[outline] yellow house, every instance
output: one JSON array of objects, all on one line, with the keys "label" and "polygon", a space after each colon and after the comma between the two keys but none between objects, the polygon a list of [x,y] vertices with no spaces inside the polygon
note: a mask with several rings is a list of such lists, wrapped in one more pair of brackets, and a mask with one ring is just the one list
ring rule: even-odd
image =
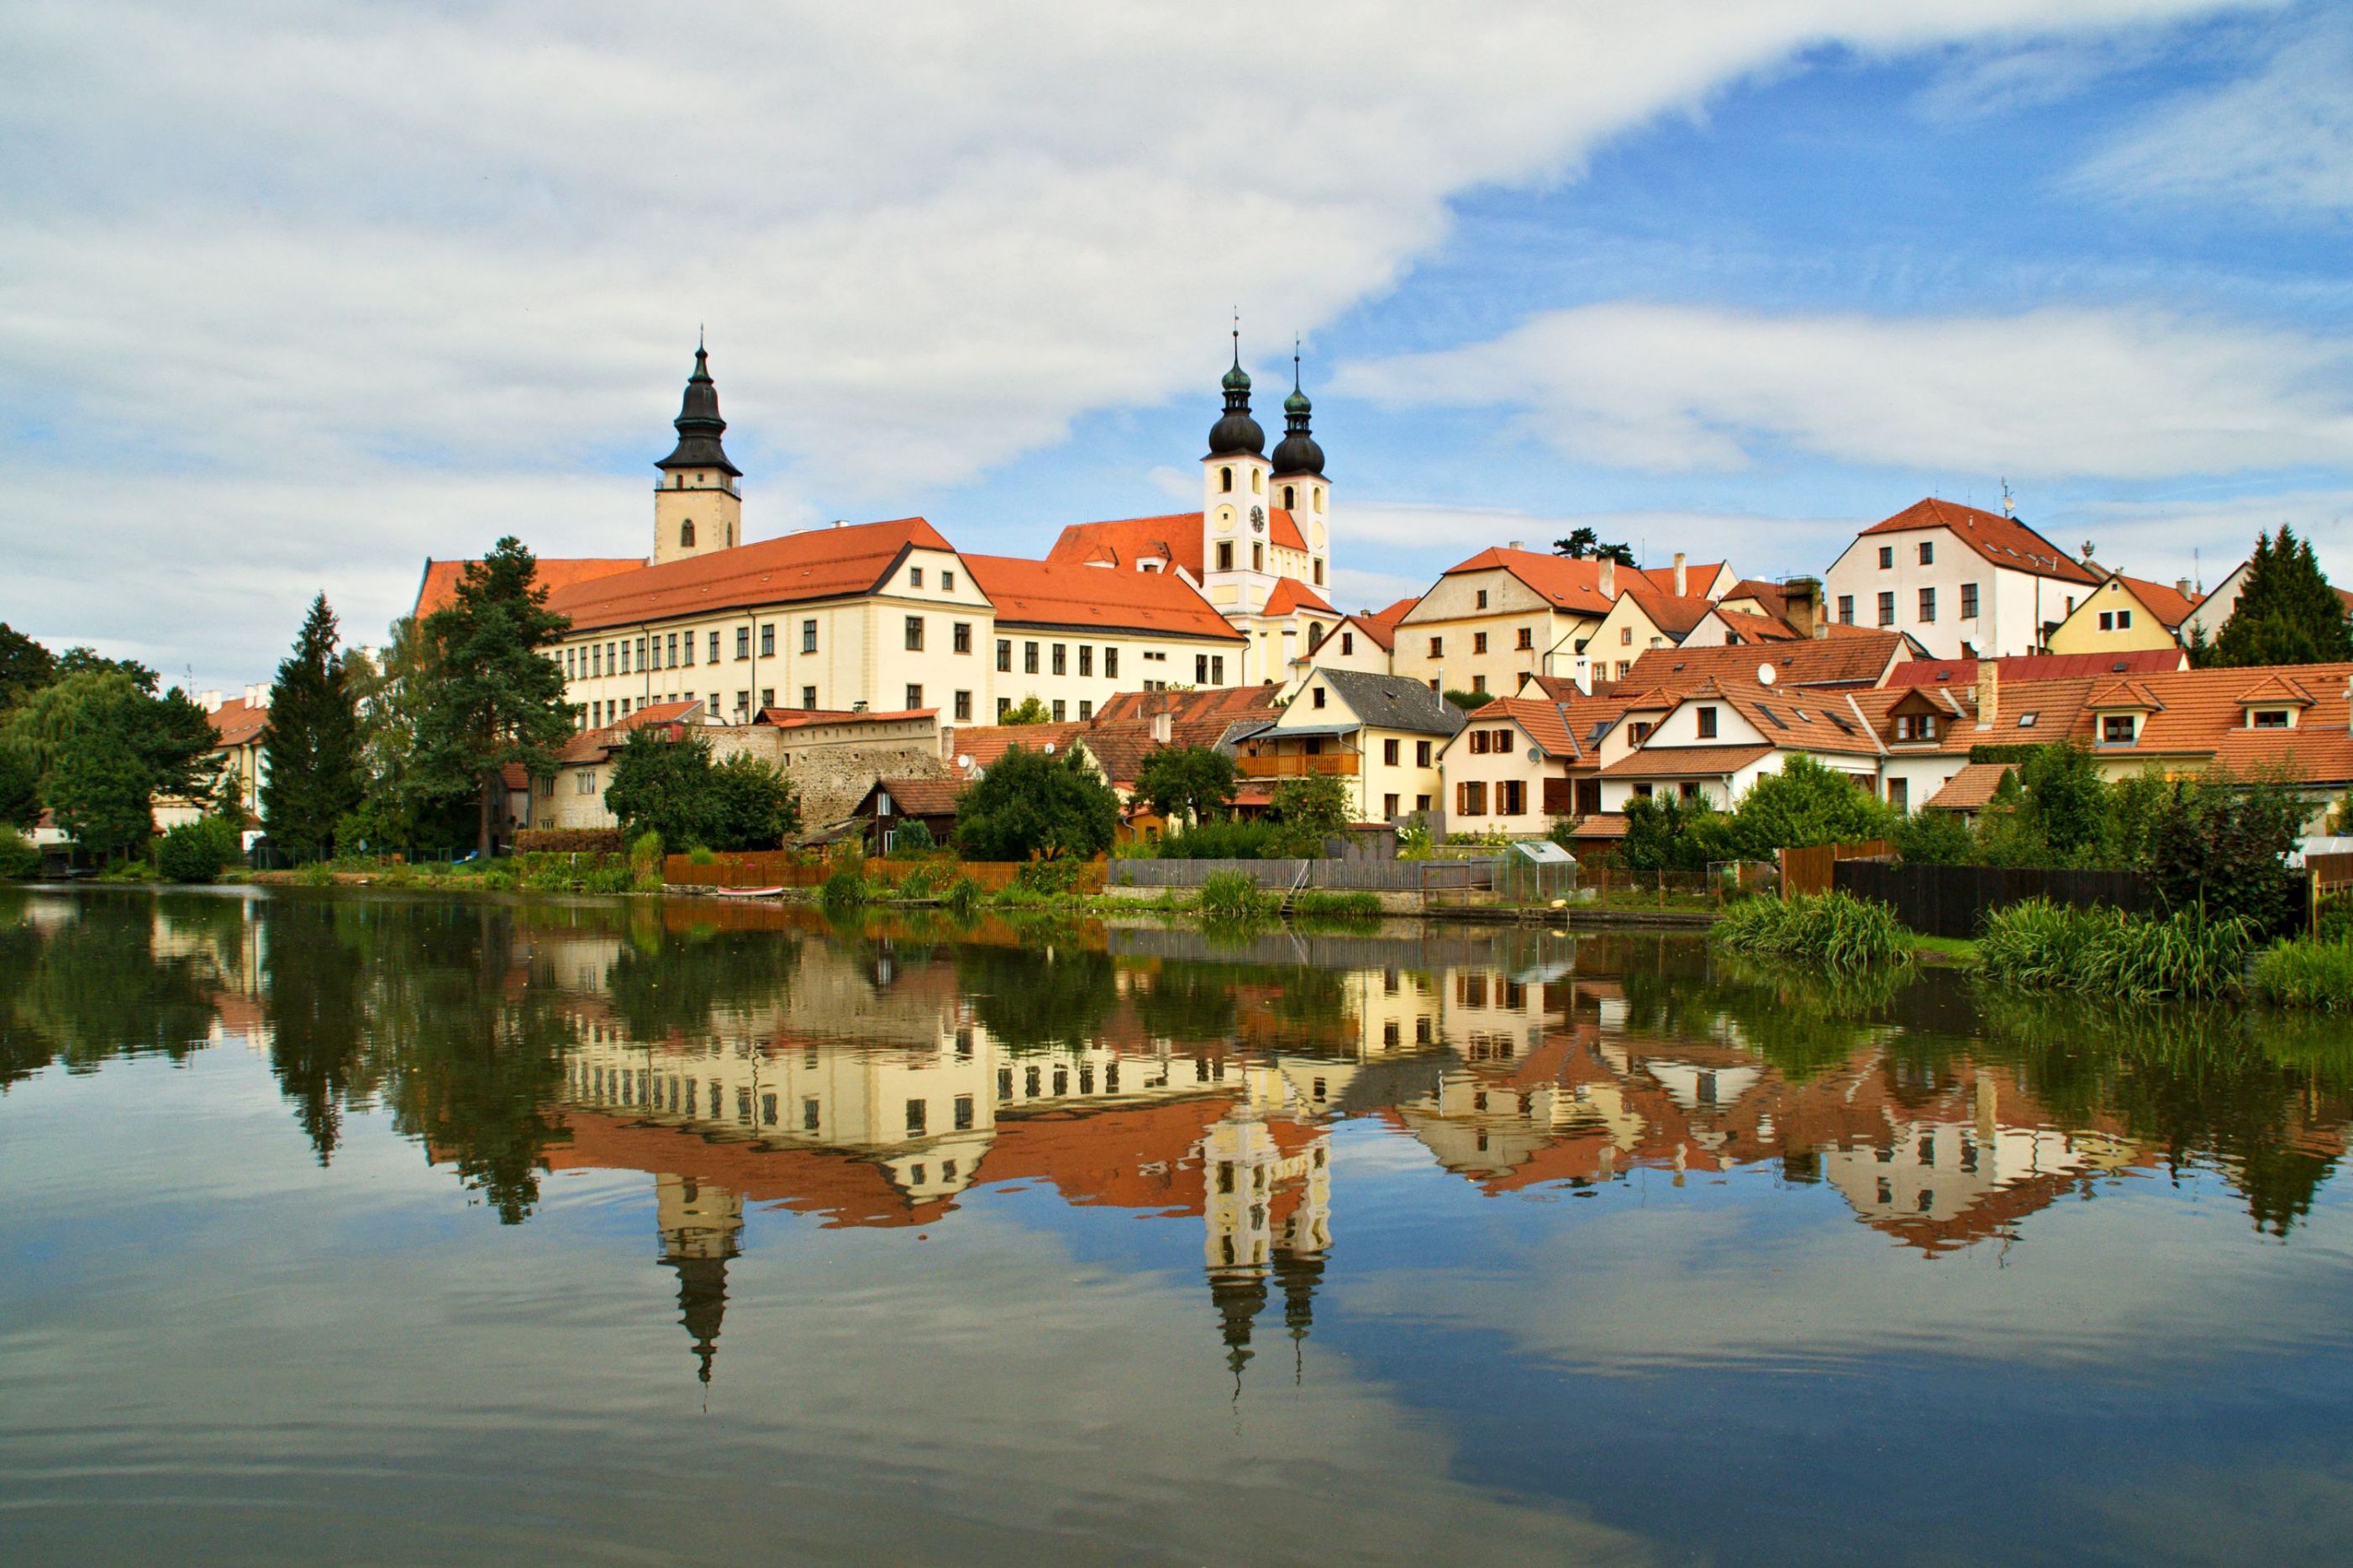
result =
[{"label": "yellow house", "polygon": [[1442,808],[1440,753],[1465,721],[1461,711],[1421,684],[1406,678],[1319,667],[1306,679],[1283,711],[1261,730],[1237,737],[1237,764],[1245,780],[1324,775],[1340,778],[1349,793],[1352,821],[1393,821]]},{"label": "yellow house", "polygon": [[1677,647],[1717,605],[1703,595],[1673,596],[1637,584],[1621,592],[1609,612],[1588,638],[1587,652],[1595,679],[1620,679],[1630,675],[1632,664],[1647,649]]},{"label": "yellow house", "polygon": [[2051,632],[2047,647],[2052,655],[2078,655],[2165,649],[2179,646],[2184,627],[2199,607],[2186,580],[2171,585],[2112,573]]}]

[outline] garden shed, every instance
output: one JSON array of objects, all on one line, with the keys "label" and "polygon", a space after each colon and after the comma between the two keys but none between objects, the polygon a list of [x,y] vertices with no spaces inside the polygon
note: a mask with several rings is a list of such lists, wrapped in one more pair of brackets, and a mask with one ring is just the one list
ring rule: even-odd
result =
[{"label": "garden shed", "polygon": [[1567,849],[1547,840],[1514,842],[1504,849],[1494,873],[1494,890],[1504,901],[1514,903],[1545,903],[1574,897],[1578,886],[1578,862]]}]

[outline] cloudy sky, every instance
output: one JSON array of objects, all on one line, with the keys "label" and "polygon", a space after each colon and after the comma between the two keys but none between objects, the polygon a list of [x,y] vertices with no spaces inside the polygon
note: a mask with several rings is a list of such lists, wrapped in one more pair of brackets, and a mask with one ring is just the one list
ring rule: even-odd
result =
[{"label": "cloudy sky", "polygon": [[2353,576],[2353,17],[2341,6],[2134,0],[1571,0],[1482,5],[955,5],[635,4],[22,1],[0,13],[0,618],[53,642],[89,641],[211,687],[267,678],[317,588],[366,641],[407,603],[424,557],[468,554],[510,531],[543,553],[627,554],[649,547],[649,488],[699,326],[706,326],[754,538],[822,521],[923,513],[968,548],[1039,552],[1062,523],[1190,501],[1234,309],[1271,426],[1297,333],[1334,480],[1339,597],[1381,603],[1486,542],[1549,541],[1581,520],[1660,560],[1679,548],[1762,575],[1821,569],[1853,529],[1930,493],[1991,505],[2006,478],[2031,521],[2143,574],[2221,576],[2259,527],[2291,521]]}]

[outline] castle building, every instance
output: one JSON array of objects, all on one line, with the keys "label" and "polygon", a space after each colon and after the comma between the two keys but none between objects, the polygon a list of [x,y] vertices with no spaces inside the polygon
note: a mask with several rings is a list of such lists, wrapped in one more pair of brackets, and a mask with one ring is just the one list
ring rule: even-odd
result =
[{"label": "castle building", "polygon": [[[1209,433],[1200,513],[1072,524],[1042,560],[964,552],[923,517],[811,529],[754,542],[744,537],[739,468],[726,454],[717,389],[701,344],[682,398],[673,449],[656,464],[653,551],[647,559],[541,557],[549,606],[571,622],[553,648],[583,730],[603,729],[649,707],[700,703],[705,721],[745,725],[765,710],[930,712],[946,725],[990,722],[1035,696],[1055,721],[1088,721],[1118,692],[1279,683],[1341,618],[1322,595],[1329,569],[1330,489],[1295,362],[1283,438],[1268,457],[1237,345],[1223,383],[1224,411]],[[465,562],[427,562],[414,611],[422,616],[449,602]]]}]

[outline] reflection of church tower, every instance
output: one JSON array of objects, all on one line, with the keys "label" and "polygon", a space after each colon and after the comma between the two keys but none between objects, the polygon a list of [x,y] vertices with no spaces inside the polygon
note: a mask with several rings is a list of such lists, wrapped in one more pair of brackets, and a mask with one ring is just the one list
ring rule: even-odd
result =
[{"label": "reflection of church tower", "polygon": [[1261,1113],[1264,1095],[1288,1093],[1281,1074],[1271,1072],[1250,1084],[1250,1098],[1208,1129],[1199,1150],[1205,1176],[1205,1258],[1213,1303],[1220,1315],[1229,1363],[1238,1381],[1249,1360],[1252,1321],[1270,1300],[1269,1275],[1284,1289],[1284,1323],[1294,1343],[1304,1340],[1312,1323],[1312,1300],[1330,1242],[1329,1135],[1313,1123],[1282,1117],[1271,1122]]},{"label": "reflection of church tower", "polygon": [[1313,1296],[1326,1266],[1321,1253],[1300,1253],[1288,1250],[1277,1251],[1272,1272],[1283,1289],[1285,1327],[1294,1344],[1294,1373],[1297,1377],[1299,1350],[1313,1327]]},{"label": "reflection of church tower", "polygon": [[1211,1300],[1221,1319],[1221,1336],[1229,1351],[1227,1362],[1236,1379],[1236,1391],[1239,1394],[1242,1371],[1254,1353],[1250,1348],[1253,1321],[1267,1303],[1269,1294],[1263,1273],[1254,1268],[1211,1271],[1210,1281]]},{"label": "reflection of church tower", "polygon": [[736,1256],[743,1220],[743,1197],[739,1192],[702,1186],[692,1178],[664,1174],[657,1177],[657,1209],[664,1262],[679,1274],[681,1319],[699,1360],[699,1379],[709,1384],[725,1304],[726,1261]]}]

